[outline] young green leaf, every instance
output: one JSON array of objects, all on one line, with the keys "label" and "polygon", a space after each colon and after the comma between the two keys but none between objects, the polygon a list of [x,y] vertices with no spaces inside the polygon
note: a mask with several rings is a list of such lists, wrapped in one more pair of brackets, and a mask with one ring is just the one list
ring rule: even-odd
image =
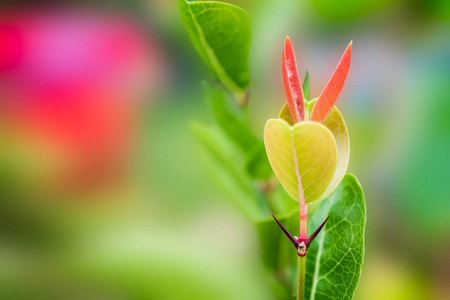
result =
[{"label": "young green leaf", "polygon": [[245,11],[238,7],[230,4],[210,1],[204,2],[189,2],[185,0],[179,0],[179,9],[181,17],[195,47],[198,52],[206,64],[216,75],[219,79],[230,91],[243,97],[246,89],[249,83],[249,76],[248,61],[250,41],[250,25],[249,18]]},{"label": "young green leaf", "polygon": [[[338,151],[338,159],[337,164],[336,171],[329,185],[325,191],[316,201],[319,202],[331,195],[338,186],[344,177],[348,167],[350,156],[350,145],[349,136],[345,122],[339,110],[335,107],[333,107],[326,117],[321,123],[330,130],[334,136]],[[312,104],[309,108],[314,104]]]},{"label": "young green leaf", "polygon": [[352,42],[350,42],[343,55],[339,63],[327,85],[320,95],[312,111],[310,120],[320,122],[323,120],[332,108],[338,97],[343,87],[347,77],[350,65],[351,57],[352,46]]},{"label": "young green leaf", "polygon": [[292,198],[297,201],[304,199],[307,204],[315,201],[324,193],[331,181],[336,170],[337,162],[337,146],[333,135],[330,130],[320,123],[305,121],[291,126],[283,120],[277,119],[270,119],[266,124],[264,134],[264,140],[269,161],[277,177],[285,189]]},{"label": "young green leaf", "polygon": [[[349,136],[345,122],[339,110],[334,106],[322,122],[322,124],[331,131],[335,139],[337,147],[338,155],[337,167],[332,179],[326,190],[324,192],[315,202],[317,203],[328,197],[337,187],[346,173],[348,166],[350,155],[350,147]],[[294,124],[287,106],[286,104],[280,112],[279,117],[292,125]],[[316,99],[313,100],[305,103],[305,120],[308,120]]]},{"label": "young green leaf", "polygon": [[222,88],[213,86],[205,82],[202,85],[206,101],[214,115],[216,121],[223,131],[233,141],[244,151],[247,152],[254,147],[260,142],[258,138],[252,132],[244,111],[238,108],[236,104],[232,102],[228,94]]},{"label": "young green leaf", "polygon": [[321,224],[328,215],[328,221],[322,231],[308,249],[306,265],[306,281],[305,298],[311,300],[326,299],[352,299],[360,277],[364,254],[364,234],[366,219],[366,212],[364,195],[360,184],[353,175],[347,174],[339,186],[331,196],[321,203],[309,220],[309,228],[311,232]]},{"label": "young green leaf", "polygon": [[[282,108],[279,114],[278,119],[281,119],[285,121],[290,125],[293,126],[295,123],[290,112],[289,108],[287,104],[285,104]],[[306,115],[305,120],[308,120],[307,116]]]},{"label": "young green leaf", "polygon": [[309,72],[306,70],[304,82],[302,87],[303,89],[305,100],[310,100],[310,85]]},{"label": "young green leaf", "polygon": [[293,119],[296,123],[304,120],[304,97],[301,83],[299,78],[295,55],[292,43],[288,36],[286,37],[283,51],[282,66],[282,71],[284,87],[287,103],[288,106]]}]

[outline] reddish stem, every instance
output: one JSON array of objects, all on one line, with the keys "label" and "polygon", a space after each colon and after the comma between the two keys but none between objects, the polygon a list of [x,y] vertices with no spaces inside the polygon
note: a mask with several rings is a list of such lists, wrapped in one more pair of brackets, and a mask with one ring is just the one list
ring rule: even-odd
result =
[{"label": "reddish stem", "polygon": [[307,209],[308,205],[303,202],[304,203],[300,202],[300,226],[299,241],[306,241],[307,239]]}]

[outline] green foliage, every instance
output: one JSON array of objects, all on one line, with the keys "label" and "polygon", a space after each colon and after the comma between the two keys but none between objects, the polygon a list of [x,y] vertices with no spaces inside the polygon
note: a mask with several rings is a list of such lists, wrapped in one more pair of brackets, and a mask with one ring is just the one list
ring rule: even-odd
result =
[{"label": "green foliage", "polygon": [[[248,15],[239,8],[228,4],[216,2],[190,2],[179,0],[180,14],[195,47],[207,65],[224,86],[203,84],[206,101],[214,117],[214,125],[193,124],[192,129],[203,148],[211,173],[228,194],[233,202],[256,226],[258,233],[262,260],[269,277],[272,290],[277,299],[292,299],[295,289],[297,255],[290,242],[269,216],[274,213],[290,232],[299,232],[299,205],[290,199],[298,201],[302,191],[307,204],[314,204],[324,200],[320,205],[311,205],[309,211],[309,229],[314,230],[329,216],[326,226],[309,248],[307,258],[306,293],[307,299],[352,299],[360,276],[364,247],[365,207],[363,192],[355,177],[351,175],[345,175],[349,161],[350,147],[347,127],[338,109],[334,106],[322,123],[309,121],[315,100],[305,102],[305,121],[294,124],[288,108],[284,106],[278,118],[269,120],[266,124],[263,143],[251,130],[245,105],[248,97],[246,90],[249,82],[248,67],[248,58],[250,34]],[[310,100],[309,75],[307,71],[303,86],[305,98]],[[283,187],[273,181],[274,172]],[[231,99],[230,94],[242,105],[238,106]]]},{"label": "green foliage", "polygon": [[256,179],[262,179],[267,180],[274,174],[268,160],[266,151],[265,146],[263,141],[259,141],[248,153],[247,168],[249,175]]},{"label": "green foliage", "polygon": [[269,164],[265,150],[264,143],[251,131],[246,112],[231,101],[227,93],[217,86],[214,86],[204,82],[203,87],[205,94],[206,101],[214,116],[215,121],[221,129],[228,137],[230,141],[235,143],[240,149],[242,154],[246,156],[246,161],[245,163],[248,174],[253,178],[258,179],[268,179],[273,173]]},{"label": "green foliage", "polygon": [[181,17],[195,47],[198,52],[208,67],[214,72],[217,77],[225,86],[229,90],[236,96],[241,103],[245,101],[245,91],[249,83],[249,78],[248,59],[250,43],[250,24],[248,16],[245,11],[236,6],[224,3],[208,1],[206,2],[189,2],[185,0],[179,0],[179,9]]},{"label": "green foliage", "polygon": [[310,85],[309,72],[307,71],[306,70],[304,82],[302,86],[303,91],[305,100],[310,100]]},{"label": "green foliage", "polygon": [[259,141],[259,140],[253,133],[250,128],[245,112],[230,101],[228,95],[219,87],[215,87],[205,82],[203,85],[206,101],[208,105],[213,113],[215,120],[227,136],[238,145],[241,149],[246,150],[252,149]]},{"label": "green foliage", "polygon": [[[338,151],[338,159],[336,171],[329,185],[326,190],[317,201],[320,201],[331,195],[340,183],[346,172],[348,167],[350,156],[350,145],[349,136],[345,122],[339,110],[334,106],[322,122],[323,125],[329,129],[332,133],[335,139]],[[308,102],[307,110],[309,114],[310,114],[314,105],[315,100]]]},{"label": "green foliage", "polygon": [[207,126],[196,123],[192,125],[192,129],[196,137],[204,148],[209,161],[207,165],[211,167],[211,172],[217,181],[228,193],[235,204],[249,219],[255,221],[263,217],[264,206],[260,207],[258,195],[247,172],[245,167],[246,157],[236,146],[233,142],[228,139],[219,129],[213,126]]},{"label": "green foliage", "polygon": [[347,174],[333,194],[320,204],[310,219],[309,224],[310,233],[322,223],[325,218],[329,216],[327,224],[307,252],[306,278],[306,299],[314,300],[323,299],[352,299],[360,277],[364,254],[364,235],[366,220],[366,212],[364,195],[360,184],[353,175]]},{"label": "green foliage", "polygon": [[370,1],[348,0],[312,0],[312,3],[317,10],[324,16],[330,19],[341,20],[345,20],[357,18],[362,16],[376,11],[384,6],[395,1],[396,0],[376,0]]}]

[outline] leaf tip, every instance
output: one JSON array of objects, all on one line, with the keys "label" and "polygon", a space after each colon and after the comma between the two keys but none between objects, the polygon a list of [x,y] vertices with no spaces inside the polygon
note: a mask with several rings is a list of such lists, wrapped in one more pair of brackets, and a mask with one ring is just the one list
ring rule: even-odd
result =
[{"label": "leaf tip", "polygon": [[283,80],[287,103],[293,119],[295,123],[303,121],[304,117],[304,96],[300,80],[298,74],[297,66],[294,49],[291,41],[288,35],[287,37],[286,35],[283,51],[282,67],[283,75]]},{"label": "leaf tip", "polygon": [[345,82],[347,78],[350,66],[351,61],[352,43],[354,41],[350,41],[341,58],[332,76],[327,84],[325,88],[320,95],[313,108],[311,115],[311,120],[319,122],[322,122],[331,110],[343,88]]},{"label": "leaf tip", "polygon": [[351,40],[347,47],[346,51],[344,52],[347,52],[347,50],[350,54],[351,55],[352,50],[352,46],[353,40]]},{"label": "leaf tip", "polygon": [[288,51],[293,52],[293,47],[292,42],[289,36],[287,36],[286,35],[284,44],[283,49],[283,55],[285,60],[287,58],[284,56],[288,55],[285,53]]}]

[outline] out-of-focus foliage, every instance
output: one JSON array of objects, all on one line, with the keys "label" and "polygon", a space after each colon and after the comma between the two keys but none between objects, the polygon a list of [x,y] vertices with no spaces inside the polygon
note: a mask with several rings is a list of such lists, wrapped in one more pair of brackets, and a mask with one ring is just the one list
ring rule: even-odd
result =
[{"label": "out-of-focus foliage", "polygon": [[343,20],[354,18],[361,17],[379,9],[386,5],[390,4],[398,0],[376,0],[370,1],[348,0],[342,0],[338,1],[328,0],[320,1],[322,0],[312,0],[314,7],[324,15],[330,19]]},{"label": "out-of-focus foliage", "polygon": [[216,177],[218,181],[229,193],[232,199],[237,202],[237,206],[242,209],[246,216],[253,220],[258,220],[264,216],[257,201],[257,190],[252,186],[251,179],[246,172],[245,163],[245,156],[225,137],[221,131],[214,127],[209,127],[199,124],[194,124],[192,128],[195,135],[208,152],[206,155],[210,155],[212,159],[210,172]]},{"label": "out-of-focus foliage", "polygon": [[204,83],[204,90],[206,101],[214,116],[216,121],[225,134],[241,148],[245,152],[254,147],[258,143],[258,139],[250,129],[249,122],[246,117],[245,112],[237,108],[236,104],[231,102],[227,94],[219,88],[215,88],[207,83]]}]

